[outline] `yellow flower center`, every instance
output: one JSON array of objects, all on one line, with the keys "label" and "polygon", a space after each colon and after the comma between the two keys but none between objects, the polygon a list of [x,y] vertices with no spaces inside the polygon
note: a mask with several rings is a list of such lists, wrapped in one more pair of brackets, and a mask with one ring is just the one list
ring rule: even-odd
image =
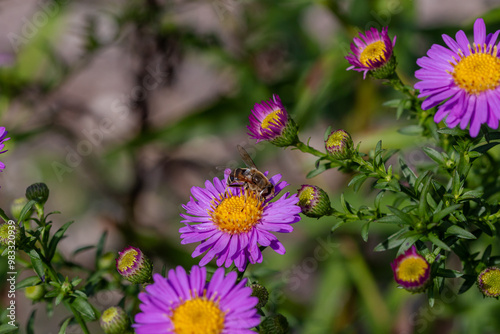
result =
[{"label": "yellow flower center", "polygon": [[136,250],[132,249],[128,250],[127,250],[126,254],[119,260],[118,268],[121,272],[132,267],[135,263],[137,259],[138,253]]},{"label": "yellow flower center", "polygon": [[465,56],[461,53],[459,54],[460,58],[458,61],[454,59],[457,63],[450,63],[455,67],[452,74],[455,84],[470,94],[478,95],[480,93],[490,89],[494,89],[500,85],[500,59],[496,57],[497,51],[497,46],[496,46],[488,51],[486,45],[482,47],[475,45],[475,53]]},{"label": "yellow flower center", "polygon": [[311,201],[315,198],[315,190],[314,188],[309,186],[310,187],[305,187],[301,192],[299,196],[299,201],[298,205],[302,206],[311,205]]},{"label": "yellow flower center", "polygon": [[500,270],[492,270],[486,272],[481,276],[481,280],[483,283],[483,289],[487,291],[491,296],[495,296],[496,297],[500,296]]},{"label": "yellow flower center", "polygon": [[339,147],[342,146],[343,139],[344,140],[347,136],[347,134],[345,132],[341,131],[336,131],[329,136],[326,143],[327,147],[331,148],[335,147]]},{"label": "yellow flower center", "polygon": [[275,126],[279,125],[280,115],[281,114],[283,113],[281,109],[277,109],[279,110],[276,110],[267,115],[262,122],[261,127],[264,129],[268,129],[271,125],[275,125]]},{"label": "yellow flower center", "polygon": [[203,297],[198,297],[186,301],[175,309],[171,318],[174,328],[174,332],[177,334],[215,334],[222,333],[224,327],[225,313],[219,308],[218,304]]},{"label": "yellow flower center", "polygon": [[102,320],[106,323],[108,323],[112,321],[114,317],[116,317],[118,314],[117,310],[115,307],[111,307],[107,309],[102,313]]},{"label": "yellow flower center", "polygon": [[405,282],[412,282],[419,281],[425,274],[426,270],[428,267],[428,263],[423,258],[416,256],[410,256],[403,260],[402,260],[399,266],[396,271],[397,277],[401,280]]},{"label": "yellow flower center", "polygon": [[221,195],[220,200],[212,203],[212,210],[210,214],[213,222],[220,230],[230,234],[236,234],[245,233],[251,230],[260,221],[263,211],[264,204],[254,192],[250,191],[244,191],[239,195],[232,195],[229,191]]},{"label": "yellow flower center", "polygon": [[386,61],[385,53],[386,51],[386,47],[384,42],[382,41],[377,41],[366,46],[364,50],[362,52],[359,57],[360,62],[364,65],[367,66],[371,66],[370,62],[381,61]]}]

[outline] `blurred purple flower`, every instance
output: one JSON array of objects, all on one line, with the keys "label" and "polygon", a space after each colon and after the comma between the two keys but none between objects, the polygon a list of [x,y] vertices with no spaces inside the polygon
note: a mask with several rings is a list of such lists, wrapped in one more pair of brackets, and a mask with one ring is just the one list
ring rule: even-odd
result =
[{"label": "blurred purple flower", "polygon": [[[3,150],[5,146],[5,144],[3,144],[11,138],[6,138],[6,137],[8,133],[5,128],[6,127],[0,127],[0,154],[4,153],[8,150]],[[5,170],[5,164],[0,161],[0,173],[4,168]]]}]

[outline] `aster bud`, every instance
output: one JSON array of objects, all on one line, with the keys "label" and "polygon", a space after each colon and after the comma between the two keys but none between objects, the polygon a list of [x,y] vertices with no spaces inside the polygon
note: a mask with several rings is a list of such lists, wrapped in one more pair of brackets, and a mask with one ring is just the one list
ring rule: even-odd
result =
[{"label": "aster bud", "polygon": [[311,185],[302,185],[298,192],[299,201],[297,205],[299,205],[304,215],[315,218],[319,218],[323,216],[331,214],[333,210],[331,206],[328,194],[323,190],[319,187]]},{"label": "aster bud", "polygon": [[[22,211],[24,207],[28,202],[28,200],[24,197],[20,197],[22,198],[15,199],[12,203],[10,209],[12,215],[14,219],[19,220]],[[30,209],[28,215],[25,217],[30,217],[34,209]]]},{"label": "aster bud", "polygon": [[116,261],[116,267],[119,273],[127,280],[134,284],[143,284],[147,283],[152,282],[152,273],[153,267],[152,263],[143,253],[140,249],[135,247],[129,246],[119,253],[118,259]]},{"label": "aster bud", "polygon": [[130,320],[128,316],[122,308],[117,306],[115,307],[111,307],[105,310],[102,314],[100,321],[100,325],[106,334],[124,334],[130,332]]},{"label": "aster bud", "polygon": [[287,320],[284,316],[280,314],[275,314],[277,315],[272,315],[267,317],[262,321],[260,325],[260,329],[259,334],[284,334],[289,333],[289,325]]},{"label": "aster bud", "polygon": [[255,283],[250,285],[251,289],[252,287],[252,292],[251,296],[257,297],[259,300],[258,305],[257,303],[256,308],[261,308],[265,306],[267,304],[269,296],[269,293],[265,287],[259,284]]},{"label": "aster bud", "polygon": [[351,157],[353,153],[353,148],[354,144],[350,134],[343,130],[333,130],[327,138],[325,142],[325,146],[326,150],[334,159],[341,160],[347,159]]},{"label": "aster bud", "polygon": [[430,282],[430,265],[425,258],[418,253],[414,245],[406,251],[392,262],[391,265],[396,282],[403,288],[413,293],[418,293],[426,290]]},{"label": "aster bud", "polygon": [[25,289],[25,294],[26,298],[32,300],[32,301],[36,301],[40,300],[44,296],[46,291],[43,285],[37,285],[33,286],[27,287]]},{"label": "aster bud", "polygon": [[13,221],[11,219],[8,223],[4,223],[0,224],[0,245],[6,246],[13,246],[18,250],[21,237],[19,226]]},{"label": "aster bud", "polygon": [[44,183],[37,183],[30,185],[26,190],[26,198],[29,200],[33,200],[39,204],[43,205],[47,200],[49,196],[49,190],[46,184]]},{"label": "aster bud", "polygon": [[478,275],[477,281],[478,289],[482,292],[484,296],[496,298],[500,297],[500,268],[494,267],[490,267],[485,269]]},{"label": "aster bud", "polygon": [[298,127],[297,125],[287,112],[278,95],[273,95],[273,99],[255,104],[254,109],[249,117],[250,123],[248,127],[250,137],[257,140],[257,142],[266,140],[279,147],[285,147],[293,145],[298,142]]}]

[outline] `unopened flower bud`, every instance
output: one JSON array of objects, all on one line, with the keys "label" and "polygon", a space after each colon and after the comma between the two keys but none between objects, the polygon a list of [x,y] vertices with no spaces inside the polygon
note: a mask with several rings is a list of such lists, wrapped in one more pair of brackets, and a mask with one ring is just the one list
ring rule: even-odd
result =
[{"label": "unopened flower bud", "polygon": [[485,269],[478,275],[477,282],[478,286],[480,290],[484,296],[498,298],[500,295],[500,268],[494,267],[490,267]]},{"label": "unopened flower bud", "polygon": [[285,147],[293,145],[298,142],[298,127],[294,121],[287,112],[278,95],[273,95],[272,99],[255,104],[254,108],[249,118],[250,124],[248,127],[250,137],[257,140],[257,142],[266,140],[279,147]]},{"label": "unopened flower bud", "polygon": [[332,211],[328,194],[323,190],[317,186],[309,185],[302,185],[298,192],[299,201],[297,205],[299,205],[304,215],[315,218],[319,218],[326,215],[329,215]]},{"label": "unopened flower bud", "polygon": [[129,246],[119,253],[119,257],[116,261],[116,267],[118,271],[123,277],[129,281],[134,284],[141,284],[148,283],[152,281],[152,270],[153,268],[152,263],[143,253],[139,248]]},{"label": "unopened flower bud", "polygon": [[44,296],[46,291],[43,285],[34,285],[36,286],[31,286],[26,288],[25,290],[25,294],[26,298],[32,300],[32,301],[36,301],[40,300]]},{"label": "unopened flower bud", "polygon": [[122,308],[118,307],[110,307],[103,312],[100,321],[100,325],[106,334],[123,334],[129,332],[130,328],[130,320],[128,316]]},{"label": "unopened flower bud", "polygon": [[350,134],[343,130],[333,130],[330,134],[325,142],[325,146],[326,150],[334,159],[341,160],[347,159],[351,157],[353,153],[353,148],[354,144]]},{"label": "unopened flower bud", "polygon": [[395,259],[391,265],[396,282],[405,289],[413,293],[418,293],[426,290],[430,282],[430,265],[425,258],[418,253],[414,245],[404,253]]},{"label": "unopened flower bud", "polygon": [[277,315],[272,315],[267,317],[262,321],[260,325],[260,329],[259,334],[284,334],[289,333],[289,325],[287,320],[284,316],[280,314],[275,314]]},{"label": "unopened flower bud", "polygon": [[260,308],[264,307],[267,303],[269,298],[269,293],[265,287],[259,284],[255,283],[250,285],[251,289],[252,287],[252,292],[251,296],[257,297],[259,300],[258,305],[257,303],[256,308]]},{"label": "unopened flower bud", "polygon": [[49,189],[45,183],[36,183],[29,186],[26,190],[26,198],[29,200],[33,200],[39,204],[43,205],[47,200],[49,196]]}]

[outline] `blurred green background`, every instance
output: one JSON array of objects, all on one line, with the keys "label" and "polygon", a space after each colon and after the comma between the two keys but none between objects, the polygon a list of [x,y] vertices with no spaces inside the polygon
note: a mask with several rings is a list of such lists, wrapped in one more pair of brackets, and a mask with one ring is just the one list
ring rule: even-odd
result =
[{"label": "blurred green background", "polygon": [[[61,247],[64,255],[81,246],[96,243],[103,232],[108,231],[107,251],[117,251],[128,245],[138,246],[153,258],[158,272],[164,263],[168,269],[180,264],[188,268],[200,261],[189,256],[196,245],[180,246],[179,235],[181,205],[189,200],[190,188],[216,176],[222,177],[221,167],[243,166],[235,145],[245,146],[260,169],[282,174],[293,193],[304,183],[319,185],[329,193],[334,206],[339,209],[339,196],[342,192],[353,205],[369,204],[374,198],[368,184],[356,194],[346,187],[351,177],[331,170],[309,181],[304,177],[314,164],[314,158],[296,151],[282,150],[265,143],[256,144],[245,134],[252,105],[277,93],[300,127],[300,138],[321,150],[326,127],[347,129],[366,151],[382,139],[386,148],[398,148],[412,166],[427,162],[419,147],[426,144],[421,138],[401,135],[396,131],[410,122],[404,118],[396,121],[395,110],[381,106],[383,102],[399,96],[389,88],[350,70],[344,57],[354,36],[360,31],[388,26],[390,37],[397,36],[395,51],[399,63],[398,72],[407,85],[415,82],[416,59],[423,56],[433,43],[442,44],[441,33],[453,34],[463,28],[469,35],[475,18],[484,17],[489,33],[500,28],[500,8],[497,1],[411,0],[281,1],[233,0],[181,1],[157,0],[59,1],[5,0],[0,2],[0,52],[14,55],[14,61],[0,69],[0,126],[6,126],[12,138],[5,146],[10,151],[0,157],[7,167],[0,176],[0,207],[7,210],[14,199],[23,196],[26,186],[43,180],[52,190],[47,209],[63,212],[53,220],[57,228],[68,220],[76,219]],[[500,302],[484,299],[475,287],[457,297],[458,279],[431,309],[425,297],[397,289],[389,266],[396,252],[373,253],[373,247],[397,229],[393,226],[371,226],[367,243],[360,238],[361,225],[345,225],[329,235],[335,220],[302,218],[292,234],[279,236],[288,252],[283,257],[266,249],[263,264],[249,266],[250,277],[269,287],[272,299],[266,311],[284,313],[295,333],[500,333]],[[58,321],[67,313],[62,309],[49,321],[40,307],[36,325],[37,333],[58,333]],[[115,304],[121,297],[115,292],[101,294],[92,301],[100,310]],[[25,322],[33,307],[18,291],[18,321]],[[82,252],[74,260],[93,267],[92,256]],[[460,262],[450,257],[450,268],[460,269]],[[7,302],[5,289],[0,295],[4,306]],[[79,333],[74,327],[67,333]],[[97,325],[92,332],[101,333]]]}]

